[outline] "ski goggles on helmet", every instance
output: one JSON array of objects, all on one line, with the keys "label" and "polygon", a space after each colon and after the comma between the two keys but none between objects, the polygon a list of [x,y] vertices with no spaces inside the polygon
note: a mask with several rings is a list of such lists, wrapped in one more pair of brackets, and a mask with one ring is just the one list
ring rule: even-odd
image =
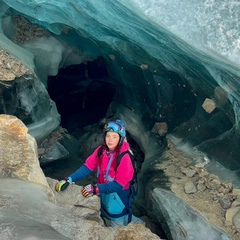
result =
[{"label": "ski goggles on helmet", "polygon": [[125,137],[126,136],[126,132],[124,127],[119,124],[115,122],[108,122],[104,127],[104,132],[108,132],[110,131],[118,133],[121,137]]}]

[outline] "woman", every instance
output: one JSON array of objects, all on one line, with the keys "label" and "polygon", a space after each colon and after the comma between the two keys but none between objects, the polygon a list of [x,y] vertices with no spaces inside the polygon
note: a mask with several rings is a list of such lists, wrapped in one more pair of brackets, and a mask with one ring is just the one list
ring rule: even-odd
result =
[{"label": "woman", "polygon": [[130,221],[142,223],[144,222],[131,214],[132,201],[130,201],[130,182],[133,178],[134,170],[129,154],[124,154],[121,159],[120,163],[117,163],[117,156],[122,153],[128,151],[130,148],[126,140],[126,135],[125,124],[120,120],[115,120],[107,123],[104,128],[104,143],[95,150],[86,160],[84,165],[66,179],[62,180],[56,184],[55,188],[58,192],[66,189],[69,184],[76,182],[90,175],[93,171],[97,171],[97,184],[95,185],[89,184],[82,189],[82,193],[84,197],[89,197],[95,194],[100,196],[101,202],[101,215],[107,226],[114,226],[127,225]]}]

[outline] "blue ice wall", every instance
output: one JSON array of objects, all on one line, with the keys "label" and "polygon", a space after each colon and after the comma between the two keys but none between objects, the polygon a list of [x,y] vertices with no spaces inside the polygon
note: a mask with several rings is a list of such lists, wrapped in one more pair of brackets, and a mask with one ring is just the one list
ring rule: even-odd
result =
[{"label": "blue ice wall", "polygon": [[[1,7],[3,14],[2,26],[3,30],[3,38],[14,40],[14,35],[7,17],[18,11],[32,22],[40,25],[51,33],[50,37],[21,44],[21,49],[34,57],[34,67],[26,54],[17,54],[10,45],[4,41],[0,44],[16,55],[32,69],[32,67],[45,85],[47,76],[57,74],[59,68],[72,64],[76,64],[94,59],[98,56],[103,56],[107,61],[109,71],[114,78],[118,90],[115,100],[140,117],[149,130],[156,121],[167,121],[171,131],[184,142],[188,142],[204,151],[213,158],[234,170],[239,169],[238,158],[238,152],[235,145],[239,138],[239,57],[238,34],[239,30],[237,8],[234,1],[222,0],[220,5],[216,2],[203,1],[169,1],[163,2],[134,0],[130,1],[63,1],[43,1],[33,0],[28,2],[20,0],[1,0]],[[217,110],[211,114],[206,114],[202,107],[203,102],[207,97],[216,103]],[[144,150],[149,146],[143,146]]]},{"label": "blue ice wall", "polygon": [[[95,59],[99,56],[103,56],[107,63],[109,72],[115,81],[117,94],[114,100],[118,105],[117,114],[127,122],[128,130],[144,151],[147,161],[145,165],[145,170],[157,156],[159,147],[153,139],[150,130],[155,122],[164,121],[168,123],[170,132],[184,143],[188,143],[204,153],[200,158],[208,157],[213,162],[219,163],[238,176],[240,167],[239,158],[240,151],[238,146],[240,141],[239,124],[239,69],[240,65],[239,50],[239,11],[237,2],[228,0],[214,1],[185,1],[123,0],[107,1],[85,0],[80,1],[74,0],[33,0],[29,1],[21,0],[0,0],[1,18],[0,46],[21,60],[34,71],[40,80],[46,85],[47,76],[56,75],[59,68],[73,64],[77,64]],[[17,12],[21,13],[32,22],[40,25],[51,33],[49,37],[22,43],[14,41],[14,29],[9,17]],[[206,113],[202,105],[206,98],[211,99],[216,105],[216,109],[211,113]],[[193,158],[198,156],[194,151]],[[57,119],[57,112],[53,114]]]},{"label": "blue ice wall", "polygon": [[[221,1],[223,4],[194,1],[190,3],[186,1],[169,1],[157,3],[153,0],[146,3],[142,1],[105,1],[101,2],[91,1],[31,1],[27,4],[23,1],[11,1],[5,0],[4,2],[13,8],[24,14],[33,21],[45,27],[55,34],[60,36],[63,31],[70,28],[69,35],[65,37],[71,45],[82,49],[84,54],[93,58],[100,54],[106,56],[111,54],[120,55],[117,59],[124,57],[124,62],[139,67],[147,67],[151,72],[160,77],[164,74],[165,70],[175,72],[188,81],[191,86],[206,95],[212,94],[208,86],[213,87],[220,86],[227,94],[234,108],[234,123],[238,124],[239,120],[238,85],[239,75],[238,71],[239,63],[239,50],[237,33],[239,29],[238,23],[237,9],[234,2]],[[157,113],[159,94],[155,91],[160,88],[157,81],[149,78],[149,82],[142,83],[149,89],[144,100],[155,114]],[[140,76],[136,76],[138,79],[115,66],[118,76],[125,81],[125,85],[131,86],[131,89],[138,84]],[[83,42],[85,38],[89,39],[87,43]],[[142,94],[141,89],[136,89]]]},{"label": "blue ice wall", "polygon": [[[24,15],[30,20],[49,30],[52,36],[39,42],[31,42],[21,46],[34,54],[36,70],[42,81],[46,82],[47,75],[57,74],[58,68],[68,65],[94,59],[98,56],[103,56],[108,63],[109,71],[116,80],[115,84],[119,90],[115,99],[145,121],[144,123],[150,128],[155,121],[167,121],[171,130],[175,129],[174,133],[184,141],[196,146],[225,165],[231,162],[230,169],[235,170],[239,168],[237,159],[238,155],[235,144],[239,138],[238,130],[239,120],[239,49],[238,39],[239,25],[238,7],[234,1],[221,0],[221,5],[217,2],[201,1],[159,1],[115,1],[41,1],[35,0],[27,2],[20,0],[4,0],[3,2]],[[205,114],[202,105],[206,98],[212,99],[216,103],[217,110],[211,114]],[[5,33],[10,35],[9,30],[5,27]],[[41,46],[39,52],[35,46]],[[188,124],[176,127],[185,122]]]}]

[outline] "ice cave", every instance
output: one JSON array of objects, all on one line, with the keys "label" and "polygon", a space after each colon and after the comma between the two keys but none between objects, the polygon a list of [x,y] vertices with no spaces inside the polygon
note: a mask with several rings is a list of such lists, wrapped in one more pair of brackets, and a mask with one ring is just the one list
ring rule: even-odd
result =
[{"label": "ice cave", "polygon": [[[58,127],[62,126],[78,139],[81,146],[87,138],[91,138],[95,132],[101,133],[101,123],[106,118],[119,118],[125,121],[129,140],[141,156],[141,171],[139,175],[139,195],[137,201],[138,206],[156,222],[167,239],[208,239],[212,240],[231,239],[226,233],[209,224],[169,191],[167,181],[161,172],[152,167],[167,148],[166,139],[170,139],[179,149],[192,158],[195,163],[208,163],[208,171],[230,182],[239,189],[240,167],[240,132],[239,123],[240,51],[239,24],[240,14],[239,3],[227,0],[215,1],[158,1],[130,0],[103,1],[87,0],[79,1],[33,0],[29,1],[19,0],[0,0],[0,47],[20,61],[33,73],[17,78],[12,82],[0,81],[0,114],[8,114],[16,116],[28,127],[30,135],[39,143]],[[66,151],[59,146],[47,157],[54,159],[50,164],[44,164],[43,168],[50,177],[60,177],[62,169],[57,172],[52,171],[59,163],[58,159],[71,151],[75,154],[80,153],[71,145]],[[167,127],[167,134],[162,136],[153,131],[155,123],[165,123]],[[98,142],[89,142],[84,145],[86,151],[81,153],[83,158],[92,151]],[[62,166],[70,171],[78,164],[74,161]],[[176,230],[179,222],[188,232],[187,236]],[[162,181],[152,181],[157,174]]]}]

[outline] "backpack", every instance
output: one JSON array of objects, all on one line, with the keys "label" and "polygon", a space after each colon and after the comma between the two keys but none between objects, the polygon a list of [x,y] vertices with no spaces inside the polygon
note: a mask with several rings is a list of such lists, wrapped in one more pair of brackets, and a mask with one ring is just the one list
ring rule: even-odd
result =
[{"label": "backpack", "polygon": [[[128,151],[121,152],[117,157],[117,163],[116,170],[119,165],[123,156],[126,154],[129,154],[132,164],[134,171],[133,177],[132,178],[130,182],[129,195],[129,202],[128,206],[129,212],[128,223],[130,223],[132,219],[132,206],[134,197],[137,195],[138,187],[137,171],[136,160],[135,162],[135,157],[131,150],[126,150]],[[97,158],[100,158],[103,152],[103,147],[101,146],[98,150]]]}]

